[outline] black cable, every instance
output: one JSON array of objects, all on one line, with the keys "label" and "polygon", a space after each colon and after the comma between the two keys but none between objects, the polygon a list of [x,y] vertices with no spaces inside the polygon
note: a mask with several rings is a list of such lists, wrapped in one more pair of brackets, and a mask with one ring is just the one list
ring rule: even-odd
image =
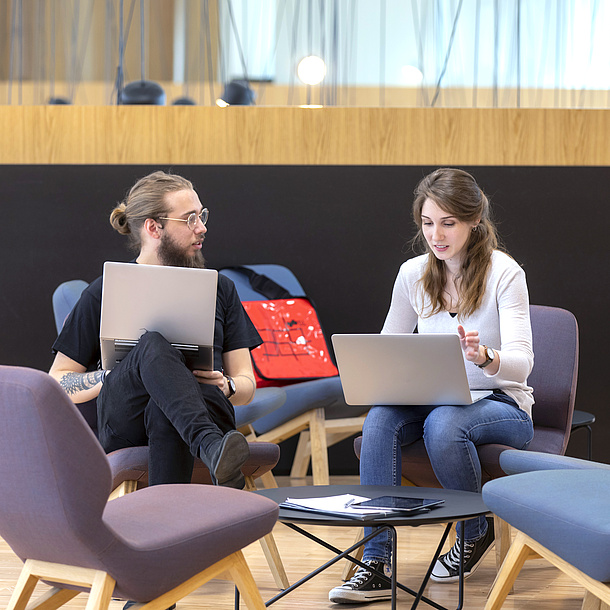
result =
[{"label": "black cable", "polygon": [[[319,0],[319,18],[320,40],[320,51],[322,60],[326,62],[326,35],[325,10],[325,4],[323,0]],[[326,94],[326,78],[324,78],[320,84],[319,91],[319,104],[324,106]]]},{"label": "black cable", "polygon": [[233,30],[237,45],[245,81],[249,86],[249,80],[245,56],[243,51],[239,34],[236,24],[234,16],[232,4],[232,0],[226,0],[228,9],[229,16],[231,24]]},{"label": "black cable", "polygon": [[17,0],[13,0],[12,11],[12,15],[11,32],[9,52],[9,76],[7,94],[8,92],[8,104],[10,105],[12,101],[12,90],[13,74],[14,52],[14,48],[16,35],[17,5]]},{"label": "black cable", "polygon": [[[73,103],[76,98],[76,90],[78,86],[82,81],[82,75],[84,66],[85,56],[89,41],[93,17],[95,0],[89,0],[88,10],[85,25],[83,38],[80,51],[77,50],[77,54],[76,73],[75,73],[71,99]],[[75,44],[78,40],[78,36],[75,41]]]},{"label": "black cable", "polygon": [[80,2],[77,1],[73,6],[72,23],[70,38],[71,57],[70,66],[70,89],[69,98],[74,101],[75,82],[76,78],[77,62],[78,30],[79,31]]},{"label": "black cable", "polygon": [[[419,18],[419,13],[417,7],[417,0],[412,0],[411,4],[414,27],[417,38],[418,60],[418,67],[422,73],[422,77],[424,76],[424,54],[422,28]],[[421,90],[423,105],[428,106],[429,104],[428,93],[424,78],[422,78],[420,91]]]},{"label": "black cable", "polygon": [[517,42],[516,40],[517,48],[517,55],[516,59],[517,65],[517,108],[521,108],[521,0],[517,0],[517,8],[516,6],[517,14]]},{"label": "black cable", "polygon": [[[333,18],[331,54],[332,59],[331,63],[334,67],[338,65],[338,57],[339,53],[338,49],[339,29],[338,7],[337,4],[338,0],[335,0],[333,6]],[[332,104],[337,105],[338,71],[336,68],[331,72],[333,76],[331,80],[332,84]]]},{"label": "black cable", "polygon": [[498,107],[498,73],[499,51],[499,9],[498,0],[494,0],[494,48],[493,71],[493,79],[492,83],[493,97],[493,107]]},{"label": "black cable", "polygon": [[144,0],[140,0],[140,48],[141,80],[142,82],[145,81],[145,30],[144,7]]},{"label": "black cable", "polygon": [[[308,0],[307,11],[307,21],[308,43],[308,56],[312,57],[313,53],[313,25],[312,21],[313,17],[313,4],[312,0]],[[311,103],[311,85],[308,83],[306,83],[306,104],[309,106]]]},{"label": "black cable", "polygon": [[210,104],[214,106],[215,100],[213,64],[212,58],[211,37],[211,29],[209,11],[209,0],[204,0],[203,7],[202,18],[204,18],[206,47],[206,52],[208,68],[208,78],[210,97]]},{"label": "black cable", "polygon": [[479,56],[480,28],[480,11],[481,7],[480,0],[476,0],[475,19],[474,63],[473,70],[473,99],[472,104],[473,108],[477,108],[478,86]]},{"label": "black cable", "polygon": [[386,59],[386,0],[382,0],[380,4],[380,54],[379,77],[380,78],[379,85],[379,105],[384,108],[385,104],[385,81]]},{"label": "black cable", "polygon": [[[350,4],[350,23],[351,29],[350,52],[350,69],[353,64],[353,70],[350,70],[350,73],[357,74],[357,60],[356,62],[357,54],[355,50],[357,47],[357,11],[358,7],[357,3]],[[357,96],[356,98],[357,88],[353,87],[351,91],[352,93],[351,105],[356,106],[357,104]]]},{"label": "black cable", "polygon": [[299,12],[300,6],[296,5],[293,17],[293,22],[291,42],[290,67],[289,76],[289,88],[287,105],[291,106],[294,92],[295,81],[296,55],[296,47],[298,32]]},{"label": "black cable", "polygon": [[19,96],[18,101],[19,105],[23,105],[23,0],[19,0]]},{"label": "black cable", "polygon": [[[591,33],[589,38],[590,42],[589,57],[589,73],[591,68],[592,56],[593,56],[595,24],[599,5],[599,0],[594,0],[593,8],[591,16],[591,22],[590,31]],[[580,96],[579,105],[582,109],[584,102],[584,96],[586,88],[586,82],[581,89]]]},{"label": "black cable", "polygon": [[[55,10],[51,10],[51,43],[50,56],[51,60],[50,81],[50,95],[51,99],[55,97],[55,76],[56,40],[55,36],[56,30]],[[53,9],[57,7],[54,6]]]},{"label": "black cable", "polygon": [[457,25],[461,11],[463,0],[460,0],[457,8],[455,17],[453,23],[452,29],[443,67],[441,73],[437,82],[435,93],[431,102],[431,106],[434,107],[437,99],[439,95],[440,91],[441,84],[445,74],[450,56],[453,45]]}]

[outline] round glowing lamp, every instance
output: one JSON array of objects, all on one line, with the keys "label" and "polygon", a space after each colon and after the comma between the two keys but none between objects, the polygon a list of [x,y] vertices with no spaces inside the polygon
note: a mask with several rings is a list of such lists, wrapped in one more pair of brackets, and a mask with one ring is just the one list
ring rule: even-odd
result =
[{"label": "round glowing lamp", "polygon": [[316,85],[323,81],[326,74],[326,66],[324,61],[320,57],[314,56],[309,56],[302,59],[299,63],[297,69],[297,75],[302,82],[308,85]]}]

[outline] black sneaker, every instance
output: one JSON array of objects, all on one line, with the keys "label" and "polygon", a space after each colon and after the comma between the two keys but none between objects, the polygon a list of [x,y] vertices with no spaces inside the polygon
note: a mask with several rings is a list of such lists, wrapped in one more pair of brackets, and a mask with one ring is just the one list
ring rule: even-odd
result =
[{"label": "black sneaker", "polygon": [[[465,541],[464,558],[464,578],[470,577],[474,572],[493,545],[494,539],[494,532],[493,519],[487,518],[487,531],[483,537],[474,541]],[[459,537],[450,551],[440,556],[437,561],[434,567],[430,578],[437,582],[454,582],[459,580],[459,569],[460,541]]]},{"label": "black sneaker", "polygon": [[201,458],[208,467],[210,472],[213,483],[217,485],[241,489],[245,488],[245,478],[241,471],[241,467],[246,462],[250,455],[248,442],[242,434],[237,430],[233,430],[224,435],[221,440],[218,441],[204,452],[200,451]]},{"label": "black sneaker", "polygon": [[[329,593],[329,601],[337,603],[359,603],[389,599],[391,599],[391,587],[390,582],[384,580],[372,572],[361,567],[359,567],[353,577],[342,585],[334,588]],[[384,563],[372,560],[366,560],[362,562],[379,572],[384,573]]]}]

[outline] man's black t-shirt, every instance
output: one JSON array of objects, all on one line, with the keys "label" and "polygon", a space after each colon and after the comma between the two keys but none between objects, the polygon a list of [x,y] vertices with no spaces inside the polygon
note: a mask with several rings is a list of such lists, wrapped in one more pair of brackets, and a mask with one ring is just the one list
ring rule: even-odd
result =
[{"label": "man's black t-shirt", "polygon": [[[100,317],[101,309],[102,277],[99,277],[84,290],[80,299],[66,320],[62,330],[53,346],[54,353],[60,352],[82,365],[89,371],[98,369],[100,361]],[[245,348],[252,349],[263,343],[260,336],[244,310],[232,281],[219,273],[218,280],[214,337],[214,370],[222,370],[222,354],[237,349]]]}]

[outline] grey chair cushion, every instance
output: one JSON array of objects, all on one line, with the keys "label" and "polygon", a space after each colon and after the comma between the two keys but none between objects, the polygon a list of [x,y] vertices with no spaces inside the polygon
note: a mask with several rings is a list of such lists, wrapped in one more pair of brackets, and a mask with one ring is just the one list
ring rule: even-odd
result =
[{"label": "grey chair cushion", "polygon": [[483,488],[483,499],[491,511],[565,560],[593,578],[605,582],[610,581],[610,471],[605,469],[552,470],[522,473],[488,482]]}]

